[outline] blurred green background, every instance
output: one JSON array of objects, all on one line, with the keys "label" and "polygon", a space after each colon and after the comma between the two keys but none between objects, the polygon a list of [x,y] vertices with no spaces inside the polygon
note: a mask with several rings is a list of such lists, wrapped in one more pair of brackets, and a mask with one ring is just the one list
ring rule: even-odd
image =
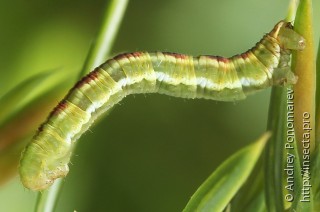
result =
[{"label": "blurred green background", "polygon": [[[241,102],[228,103],[202,100],[187,100],[158,95],[137,95],[126,98],[105,118],[82,137],[72,161],[70,173],[65,180],[65,185],[59,200],[57,211],[181,211],[196,189],[223,160],[240,148],[251,142],[264,132],[266,127],[269,98],[269,90],[253,95]],[[195,55],[204,54],[231,56],[249,49],[280,20],[286,16],[289,1],[266,0],[234,0],[222,1],[202,0],[198,1],[186,0],[168,0],[156,1],[141,0],[130,2],[111,55],[129,51],[170,51]],[[30,0],[0,1],[0,96],[26,78],[41,71],[60,67],[66,72],[71,72],[75,80],[83,64],[90,46],[99,27],[106,1],[62,0],[50,1]],[[0,188],[0,212],[32,211],[37,193],[25,190],[17,177]],[[319,10],[315,10],[316,41],[319,40]],[[314,1],[314,8],[320,8],[320,1]]]}]

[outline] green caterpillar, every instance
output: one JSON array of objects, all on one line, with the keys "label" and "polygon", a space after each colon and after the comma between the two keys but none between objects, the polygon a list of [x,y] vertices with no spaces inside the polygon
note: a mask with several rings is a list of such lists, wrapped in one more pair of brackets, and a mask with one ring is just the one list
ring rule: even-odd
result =
[{"label": "green caterpillar", "polygon": [[138,52],[121,54],[105,62],[78,82],[67,95],[54,109],[23,152],[19,168],[21,180],[25,187],[34,190],[42,190],[47,188],[58,178],[66,176],[69,170],[68,165],[74,144],[79,137],[91,126],[95,119],[129,94],[146,93],[158,93],[185,98],[202,98],[223,101],[233,101],[243,99],[249,94],[276,85],[294,84],[298,78],[291,72],[289,65],[291,50],[302,50],[305,45],[304,38],[295,32],[290,22],[281,21],[251,49],[244,53],[228,58],[213,56],[201,56],[195,57],[176,53],[156,52]]}]

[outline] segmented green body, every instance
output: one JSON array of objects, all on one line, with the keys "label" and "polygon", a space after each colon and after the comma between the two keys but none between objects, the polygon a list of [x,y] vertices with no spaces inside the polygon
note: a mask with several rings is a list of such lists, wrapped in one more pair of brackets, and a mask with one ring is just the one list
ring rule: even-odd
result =
[{"label": "segmented green body", "polygon": [[22,182],[26,187],[35,190],[42,190],[51,185],[56,178],[63,177],[68,173],[68,166],[74,142],[89,128],[96,118],[126,96],[130,94],[145,93],[157,93],[186,98],[202,98],[223,101],[231,101],[243,99],[250,93],[275,85],[292,84],[296,82],[296,78],[290,70],[289,64],[291,49],[304,49],[304,39],[294,32],[290,23],[280,21],[269,34],[265,35],[255,47],[242,54],[227,58],[212,56],[203,56],[195,57],[181,54],[156,52],[151,53],[145,52],[128,53],[119,55],[107,61],[77,83],[53,111],[46,122],[41,126],[24,152],[20,164],[20,174]]}]

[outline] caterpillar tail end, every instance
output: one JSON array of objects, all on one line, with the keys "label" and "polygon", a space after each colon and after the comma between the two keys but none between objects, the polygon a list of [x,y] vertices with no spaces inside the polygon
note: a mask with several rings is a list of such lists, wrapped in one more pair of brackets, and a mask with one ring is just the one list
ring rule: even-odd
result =
[{"label": "caterpillar tail end", "polygon": [[19,171],[20,179],[23,185],[27,188],[34,191],[41,191],[46,189],[54,183],[55,179],[64,177],[68,174],[69,170],[68,164],[65,160],[61,160],[51,159],[48,156],[48,152],[44,151],[45,152],[36,152],[33,150],[39,146],[31,143],[25,150],[22,155],[20,162]]},{"label": "caterpillar tail end", "polygon": [[54,183],[55,179],[64,177],[68,174],[69,170],[69,169],[68,165],[63,165],[65,166],[58,167],[54,170],[50,171],[46,171],[44,170],[30,174],[30,170],[25,170],[24,166],[20,166],[19,173],[20,171],[20,178],[23,185],[27,188],[34,191],[40,191],[44,190],[48,188]]}]

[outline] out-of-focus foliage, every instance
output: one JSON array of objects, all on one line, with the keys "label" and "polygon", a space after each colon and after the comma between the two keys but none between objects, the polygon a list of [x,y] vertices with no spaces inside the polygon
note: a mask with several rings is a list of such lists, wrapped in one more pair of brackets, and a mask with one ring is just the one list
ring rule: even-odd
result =
[{"label": "out-of-focus foliage", "polygon": [[[268,106],[268,92],[262,92],[241,102],[225,103],[202,100],[185,100],[157,95],[128,97],[108,116],[82,138],[75,155],[69,176],[65,179],[66,183],[57,210],[62,211],[181,211],[194,191],[221,162],[242,146],[258,137],[265,129]],[[153,1],[130,1],[113,53],[142,50],[152,51],[157,50],[195,54],[208,54],[229,56],[244,51],[252,46],[281,19],[284,18],[288,1],[248,1],[173,0]],[[0,97],[20,82],[38,72],[49,69],[62,68],[72,76],[77,76],[99,25],[105,2],[101,0],[93,1],[31,1],[14,0],[0,2],[0,38],[1,46]],[[0,211],[30,211],[34,203],[34,193],[26,191],[16,179],[0,189]],[[315,20],[320,20],[319,11],[315,11]],[[314,1],[314,8],[320,8],[320,2]],[[319,25],[314,36],[319,37]]]},{"label": "out-of-focus foliage", "polygon": [[52,107],[62,96],[63,84],[67,83],[66,76],[60,71],[52,70],[37,74],[34,76],[27,79],[8,92],[0,98],[0,106],[1,110],[0,115],[0,171],[0,185],[6,182],[8,178],[17,173],[17,166],[20,158],[21,152],[34,133],[34,130],[41,124],[52,108]]}]

